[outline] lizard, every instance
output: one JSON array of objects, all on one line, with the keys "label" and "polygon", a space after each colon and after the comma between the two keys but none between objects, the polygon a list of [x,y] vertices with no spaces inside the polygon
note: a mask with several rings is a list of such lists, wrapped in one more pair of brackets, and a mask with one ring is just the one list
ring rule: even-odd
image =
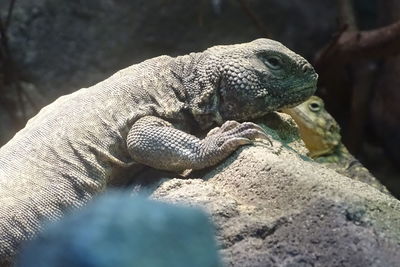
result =
[{"label": "lizard", "polygon": [[95,195],[113,186],[124,184],[125,174],[132,174],[141,166],[176,172],[188,169],[202,169],[219,163],[241,146],[250,144],[257,138],[268,138],[261,128],[254,123],[248,121],[262,116],[272,111],[299,104],[315,93],[318,76],[309,62],[279,42],[263,38],[246,43],[230,45],[217,45],[200,52],[174,57],[164,55],[149,59],[121,70],[95,85],[61,97],[42,109],[0,150],[0,258],[5,262],[11,262],[17,253],[22,241],[32,238],[41,228],[42,220],[57,220],[69,209],[81,207]]},{"label": "lizard", "polygon": [[295,107],[285,109],[281,110],[292,117],[298,126],[301,139],[304,141],[305,145],[309,151],[308,155],[317,162],[323,164],[339,173],[348,177],[368,184],[387,194],[390,194],[386,187],[382,184],[352,155],[341,141],[340,126],[325,108],[324,102],[319,96],[311,96],[308,100]]}]

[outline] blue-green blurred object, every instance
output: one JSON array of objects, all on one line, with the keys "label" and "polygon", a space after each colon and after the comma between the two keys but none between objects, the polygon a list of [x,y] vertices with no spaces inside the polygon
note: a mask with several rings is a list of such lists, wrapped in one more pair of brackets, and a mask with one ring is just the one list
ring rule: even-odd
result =
[{"label": "blue-green blurred object", "polygon": [[98,198],[86,207],[67,216],[59,222],[48,224],[36,239],[26,245],[16,266],[55,267],[59,266],[116,267],[134,266],[145,267],[170,267],[189,266],[194,267],[221,266],[218,255],[213,233],[213,228],[207,217],[202,211],[193,208],[181,207],[145,199],[141,197],[132,197],[124,193],[112,192]]}]

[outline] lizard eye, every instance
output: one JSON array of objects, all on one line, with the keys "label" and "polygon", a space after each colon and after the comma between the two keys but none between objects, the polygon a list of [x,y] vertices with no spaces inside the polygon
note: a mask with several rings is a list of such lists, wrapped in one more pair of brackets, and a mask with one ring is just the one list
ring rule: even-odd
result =
[{"label": "lizard eye", "polygon": [[309,105],[309,109],[314,112],[316,112],[320,111],[321,107],[319,103],[317,102],[311,102]]},{"label": "lizard eye", "polygon": [[277,70],[282,68],[282,62],[280,58],[275,56],[269,56],[264,58],[264,63],[269,67],[274,70]]}]

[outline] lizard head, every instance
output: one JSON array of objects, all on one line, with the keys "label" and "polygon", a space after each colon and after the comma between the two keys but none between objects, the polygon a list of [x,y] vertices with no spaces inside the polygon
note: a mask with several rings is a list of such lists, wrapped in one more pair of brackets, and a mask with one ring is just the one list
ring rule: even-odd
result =
[{"label": "lizard head", "polygon": [[213,78],[217,90],[218,106],[219,113],[223,120],[236,120],[241,121],[260,117],[269,112],[299,104],[311,96],[316,90],[318,76],[311,65],[302,57],[287,48],[279,42],[267,39],[258,39],[253,42],[235,45],[215,46],[206,50],[207,57],[205,62],[208,67],[207,76]]},{"label": "lizard head", "polygon": [[294,120],[298,126],[301,137],[309,151],[309,156],[313,158],[333,153],[333,151],[341,144],[340,126],[325,108],[323,100],[316,96],[312,96],[305,102],[295,107],[281,110],[285,113],[289,114]]}]

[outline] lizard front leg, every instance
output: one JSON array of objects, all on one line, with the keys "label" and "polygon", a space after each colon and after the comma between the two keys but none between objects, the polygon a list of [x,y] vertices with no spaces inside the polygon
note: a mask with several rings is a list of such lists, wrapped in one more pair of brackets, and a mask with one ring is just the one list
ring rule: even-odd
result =
[{"label": "lizard front leg", "polygon": [[171,123],[156,117],[148,116],[140,119],[133,125],[127,136],[127,146],[130,154],[135,161],[159,169],[173,171],[181,171],[187,169],[200,169],[215,165],[227,157],[240,146],[251,143],[256,138],[269,139],[259,125],[250,122],[240,123],[233,121],[228,121],[219,128],[212,129],[203,140],[173,127]]}]

